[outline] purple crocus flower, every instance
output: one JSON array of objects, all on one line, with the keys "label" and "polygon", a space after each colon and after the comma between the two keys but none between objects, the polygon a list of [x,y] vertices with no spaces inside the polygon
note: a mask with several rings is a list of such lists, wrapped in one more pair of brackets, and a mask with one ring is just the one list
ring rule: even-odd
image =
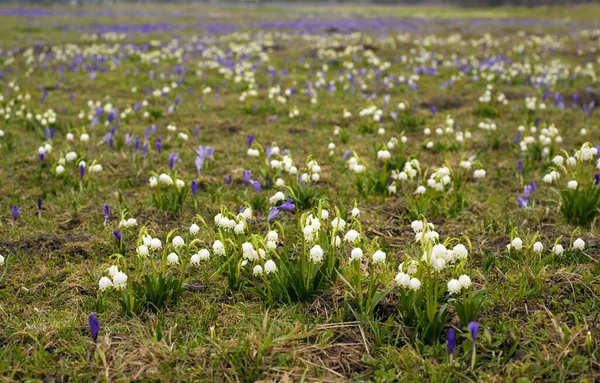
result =
[{"label": "purple crocus flower", "polygon": [[519,159],[518,164],[518,170],[521,175],[523,172],[523,160],[521,159]]},{"label": "purple crocus flower", "polygon": [[348,151],[345,152],[343,156],[343,159],[348,159],[352,153],[349,149]]},{"label": "purple crocus flower", "polygon": [[251,146],[253,142],[255,137],[254,134],[249,134],[248,136],[247,134],[247,138],[246,136],[248,146]]},{"label": "purple crocus flower", "polygon": [[79,165],[79,170],[80,178],[83,178],[85,174],[85,166],[82,164]]},{"label": "purple crocus flower", "polygon": [[434,106],[432,106],[431,109],[432,116],[435,116],[437,112],[437,108]]},{"label": "purple crocus flower", "polygon": [[116,230],[114,230],[113,233],[114,236],[121,245],[122,243],[122,236],[120,231]]},{"label": "purple crocus flower", "polygon": [[99,120],[101,118],[104,112],[104,109],[102,107],[98,107],[96,110],[96,116]]},{"label": "purple crocus flower", "polygon": [[282,204],[277,207],[279,210],[292,212],[295,211],[295,206],[292,200],[290,199],[288,200],[287,200]]},{"label": "purple crocus flower", "polygon": [[134,146],[134,151],[138,152],[140,145],[140,141],[139,136],[136,136]]},{"label": "purple crocus flower", "polygon": [[247,185],[251,180],[252,171],[250,170],[243,170],[243,179],[245,184]]},{"label": "purple crocus flower", "polygon": [[196,181],[197,180],[192,180],[190,185],[192,193],[194,197],[195,198],[196,198],[198,190],[198,185]]},{"label": "purple crocus flower", "polygon": [[260,194],[261,189],[261,185],[260,182],[255,180],[256,181],[252,181],[253,187],[256,194]]},{"label": "purple crocus flower", "polygon": [[13,205],[11,211],[13,218],[13,222],[17,222],[16,221],[20,216],[22,211],[23,210],[16,205]]},{"label": "purple crocus flower", "polygon": [[161,152],[162,148],[162,138],[160,137],[158,137],[156,144],[156,148],[159,153]]},{"label": "purple crocus flower", "polygon": [[46,155],[46,153],[38,153],[38,157],[42,162],[45,159]]},{"label": "purple crocus flower", "polygon": [[111,151],[114,150],[114,141],[112,137],[109,140],[109,146]]},{"label": "purple crocus flower", "polygon": [[520,142],[521,140],[521,133],[519,132],[518,131],[515,137],[514,142],[516,144]]},{"label": "purple crocus flower", "polygon": [[103,209],[104,216],[104,220],[107,221],[110,217],[110,209],[108,205],[106,204],[104,204]]},{"label": "purple crocus flower", "polygon": [[195,136],[198,137],[200,132],[200,128],[199,126],[195,126]]},{"label": "purple crocus flower", "polygon": [[41,210],[42,208],[42,199],[43,198],[39,197],[37,202],[38,210]]},{"label": "purple crocus flower", "polygon": [[142,153],[144,158],[146,157],[147,153],[147,144],[145,143],[142,147]]},{"label": "purple crocus flower", "polygon": [[450,328],[448,333],[448,337],[447,344],[449,354],[452,355],[455,347],[455,339],[456,341],[455,335],[456,337],[454,328]]},{"label": "purple crocus flower", "polygon": [[479,330],[479,326],[478,322],[474,321],[468,324],[468,326],[467,326],[472,338],[473,344],[473,348],[477,347],[476,346],[476,341],[478,336]]},{"label": "purple crocus flower", "polygon": [[535,181],[531,181],[530,185],[531,187],[531,193],[535,194],[537,190],[536,182]]},{"label": "purple crocus flower", "polygon": [[273,207],[269,212],[267,219],[269,221],[271,221],[277,218],[281,214],[280,210],[276,207]]},{"label": "purple crocus flower", "polygon": [[232,183],[233,179],[232,175],[229,175],[224,177],[225,181],[226,184],[229,185]]},{"label": "purple crocus flower", "polygon": [[265,149],[266,160],[268,160],[273,154],[272,155],[273,148],[270,146],[266,146]]},{"label": "purple crocus flower", "polygon": [[100,330],[100,324],[98,319],[94,313],[92,312],[89,317],[89,325],[92,338],[95,344],[97,342],[97,338],[99,334]]},{"label": "purple crocus flower", "polygon": [[180,160],[178,156],[175,152],[171,152],[169,156],[169,169],[173,169],[175,162]]},{"label": "purple crocus flower", "polygon": [[596,173],[594,176],[594,185],[598,185],[600,182],[600,174]]}]

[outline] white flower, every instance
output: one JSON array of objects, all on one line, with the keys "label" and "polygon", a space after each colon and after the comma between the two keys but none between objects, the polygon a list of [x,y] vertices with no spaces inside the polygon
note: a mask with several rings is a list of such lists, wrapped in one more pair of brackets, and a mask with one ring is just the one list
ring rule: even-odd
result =
[{"label": "white flower", "polygon": [[556,155],[552,160],[553,163],[557,165],[559,165],[563,164],[564,160],[564,158],[560,155]]},{"label": "white flower", "polygon": [[331,222],[331,227],[340,231],[343,231],[346,225],[346,222],[342,219],[338,217],[335,217]]},{"label": "white flower", "polygon": [[455,279],[453,279],[448,282],[447,287],[450,294],[452,294],[456,293],[460,291],[462,287],[461,283],[457,280]]},{"label": "white flower", "polygon": [[578,185],[577,181],[573,180],[572,180],[568,182],[567,186],[569,189],[573,189],[573,190],[577,189]]},{"label": "white flower", "polygon": [[355,248],[351,251],[350,260],[352,261],[356,260],[360,260],[363,256],[363,250],[360,248]]},{"label": "white flower", "polygon": [[158,178],[153,176],[149,178],[149,186],[152,188],[156,187],[158,183],[157,179]]},{"label": "white flower", "polygon": [[167,259],[167,263],[170,264],[178,264],[178,256],[176,253],[172,252],[173,253],[168,254]]},{"label": "white flower", "polygon": [[483,169],[478,169],[474,171],[473,176],[478,179],[484,178],[486,175],[486,171]]},{"label": "white flower", "polygon": [[350,230],[345,234],[344,239],[348,242],[355,242],[355,241],[359,236],[360,234],[355,230]]},{"label": "white flower", "polygon": [[321,214],[321,219],[323,220],[327,220],[329,216],[329,214],[328,210],[324,209],[322,209]]},{"label": "white flower", "polygon": [[409,284],[410,288],[416,291],[417,290],[421,287],[421,281],[418,279],[414,277],[412,279],[411,277]]},{"label": "white flower", "polygon": [[72,151],[65,154],[65,159],[67,162],[71,162],[75,160],[77,157],[77,153]]},{"label": "white flower", "polygon": [[522,240],[518,237],[517,237],[513,239],[511,243],[511,248],[516,250],[518,251],[522,249],[523,244]]},{"label": "white flower", "polygon": [[424,194],[426,192],[426,188],[424,186],[421,185],[415,190],[415,194]]},{"label": "white flower", "polygon": [[225,255],[225,249],[223,244],[220,240],[216,240],[213,244],[213,250],[215,254],[220,255]]},{"label": "white flower", "polygon": [[465,246],[461,244],[457,244],[453,249],[452,251],[454,256],[458,259],[463,259],[467,257],[468,253],[468,252]]},{"label": "white flower", "polygon": [[277,269],[275,262],[273,260],[269,260],[265,262],[264,267],[264,271],[267,273],[265,274],[270,274],[271,272],[275,272]]},{"label": "white flower", "polygon": [[177,247],[183,246],[186,244],[181,236],[177,236],[173,238],[172,243],[173,245]]},{"label": "white flower", "polygon": [[583,250],[585,246],[585,243],[583,239],[579,238],[577,238],[573,243],[573,248],[580,250]]},{"label": "white flower", "polygon": [[539,241],[538,241],[533,244],[533,251],[537,253],[538,253],[542,252],[543,248],[543,244]]},{"label": "white flower", "polygon": [[203,260],[207,260],[210,258],[210,254],[209,250],[204,248],[204,249],[199,250],[198,254],[200,259]]},{"label": "white flower", "polygon": [[189,229],[190,234],[194,235],[198,233],[200,229],[200,227],[196,224],[192,224]]},{"label": "white flower", "polygon": [[113,285],[112,281],[107,277],[102,277],[99,281],[99,287],[100,291],[103,291],[110,287],[114,286]]},{"label": "white flower", "polygon": [[115,265],[113,265],[107,270],[110,276],[114,279],[115,275],[119,272],[118,267]]},{"label": "white flower", "polygon": [[352,217],[358,217],[360,214],[360,210],[356,207],[352,209],[351,213]]},{"label": "white flower", "polygon": [[80,140],[81,142],[85,142],[89,141],[89,137],[90,138],[88,134],[86,133],[84,133],[80,135]]},{"label": "white flower", "polygon": [[157,238],[152,238],[151,242],[150,243],[150,248],[155,249],[153,250],[160,249],[162,246],[162,242]]},{"label": "white flower", "polygon": [[424,225],[423,221],[419,220],[416,220],[411,223],[411,226],[415,233],[419,233],[423,231],[424,227]]},{"label": "white flower", "polygon": [[141,256],[147,256],[149,255],[149,251],[148,246],[141,244],[138,248],[138,254]]},{"label": "white flower", "polygon": [[69,141],[73,141],[74,139],[74,135],[71,133],[67,133],[66,138]]},{"label": "white flower", "polygon": [[472,283],[470,278],[468,275],[464,275],[464,274],[460,276],[458,280],[463,288],[467,288],[471,286]]},{"label": "white flower", "polygon": [[557,244],[553,247],[552,252],[556,255],[562,255],[564,251],[564,249],[562,245],[561,244]]},{"label": "white flower", "polygon": [[405,273],[401,272],[400,272],[395,276],[395,280],[398,285],[406,288],[407,287],[408,287],[410,283],[410,279],[411,279],[409,275]]},{"label": "white flower", "polygon": [[176,182],[176,187],[179,189],[183,188],[184,186],[185,188],[185,182],[183,180],[179,179],[177,179]]},{"label": "white flower", "polygon": [[159,175],[158,179],[160,183],[165,185],[169,186],[173,185],[173,179],[168,175],[164,173],[163,173]]},{"label": "white flower", "polygon": [[199,264],[200,260],[200,255],[197,253],[191,256],[190,262],[193,264]]},{"label": "white flower", "polygon": [[310,249],[310,256],[311,260],[315,263],[320,263],[323,259],[324,252],[322,248],[318,245],[316,245]]},{"label": "white flower", "polygon": [[389,151],[387,150],[379,150],[377,153],[377,158],[381,160],[386,160],[392,157]]},{"label": "white flower", "polygon": [[276,241],[278,240],[278,236],[277,232],[273,231],[269,231],[267,235],[267,240],[270,241]]},{"label": "white flower", "polygon": [[253,269],[253,275],[255,276],[262,275],[263,273],[263,268],[259,265],[255,265]]},{"label": "white flower", "polygon": [[277,192],[273,196],[269,198],[269,202],[272,204],[275,204],[281,201],[285,200],[285,196],[281,191]]},{"label": "white flower", "polygon": [[432,251],[432,256],[436,258],[441,258],[446,259],[447,253],[448,252],[445,246],[441,244],[436,244],[438,245],[433,246]]},{"label": "white flower", "polygon": [[113,282],[115,289],[121,289],[126,287],[128,277],[125,273],[118,271],[113,277]]},{"label": "white flower", "polygon": [[386,259],[386,253],[380,250],[377,250],[372,256],[373,263],[384,263]]},{"label": "white flower", "polygon": [[60,175],[60,174],[64,173],[65,169],[63,165],[57,165],[55,169],[56,174]]}]

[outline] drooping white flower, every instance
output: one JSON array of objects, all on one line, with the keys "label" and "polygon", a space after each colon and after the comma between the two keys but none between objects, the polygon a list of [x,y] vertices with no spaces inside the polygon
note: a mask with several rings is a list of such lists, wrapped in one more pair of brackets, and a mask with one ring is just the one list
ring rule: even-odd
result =
[{"label": "drooping white flower", "polygon": [[150,248],[154,249],[152,250],[160,249],[162,246],[162,242],[157,238],[152,238],[151,242],[150,243]]},{"label": "drooping white flower", "polygon": [[220,240],[216,240],[213,244],[213,250],[215,254],[220,255],[225,255],[225,249],[223,244]]},{"label": "drooping white flower", "polygon": [[474,178],[481,179],[485,177],[486,175],[486,171],[483,169],[476,169],[473,174]]},{"label": "drooping white flower", "polygon": [[460,291],[462,287],[461,283],[457,280],[455,279],[453,279],[449,281],[447,285],[448,291],[451,295]]},{"label": "drooping white flower", "polygon": [[409,284],[410,288],[416,291],[417,290],[421,287],[421,281],[415,277],[413,277],[412,279],[411,277]]},{"label": "drooping white flower", "polygon": [[539,241],[538,241],[533,244],[533,251],[537,253],[538,253],[542,252],[543,248],[543,244]]},{"label": "drooping white flower", "polygon": [[360,210],[356,207],[352,209],[351,213],[352,217],[359,217],[360,213]]},{"label": "drooping white flower", "polygon": [[113,282],[107,277],[102,277],[99,281],[99,287],[100,291],[103,291],[107,289],[108,288],[113,286]]},{"label": "drooping white flower", "polygon": [[577,238],[573,243],[573,247],[574,249],[583,250],[585,246],[585,243],[583,239],[579,238]]},{"label": "drooping white flower", "polygon": [[191,225],[189,229],[190,234],[194,235],[198,233],[200,229],[200,227],[196,224],[195,223]]},{"label": "drooping white flower", "polygon": [[348,242],[355,242],[357,238],[358,238],[360,234],[355,230],[351,229],[353,230],[350,230],[345,234],[344,239]]},{"label": "drooping white flower", "polygon": [[467,288],[471,286],[472,283],[470,277],[467,275],[464,274],[460,276],[458,280],[463,288]]},{"label": "drooping white flower", "polygon": [[518,237],[517,237],[512,240],[510,245],[512,250],[513,249],[519,251],[522,249],[523,244],[522,240]]},{"label": "drooping white flower", "polygon": [[407,287],[409,286],[411,278],[410,275],[407,274],[402,272],[400,272],[395,276],[395,280],[398,285],[406,288]]},{"label": "drooping white flower", "polygon": [[193,264],[199,264],[200,260],[200,255],[197,253],[196,253],[192,255],[190,261]]},{"label": "drooping white flower", "polygon": [[360,260],[363,256],[363,250],[360,248],[354,248],[351,252],[350,259],[351,261]]},{"label": "drooping white flower", "polygon": [[113,277],[113,282],[115,289],[122,289],[126,287],[128,277],[125,273],[118,271]]},{"label": "drooping white flower", "polygon": [[185,245],[185,243],[182,237],[181,236],[177,236],[173,238],[172,243],[175,247],[180,247]]},{"label": "drooping white flower", "polygon": [[563,246],[560,244],[555,244],[557,245],[553,246],[552,252],[556,255],[562,255],[564,251],[564,250]]},{"label": "drooping white flower", "polygon": [[461,244],[457,244],[453,249],[452,251],[454,255],[457,259],[463,259],[467,257],[468,253],[468,252],[465,246]]},{"label": "drooping white flower", "polygon": [[264,272],[265,270],[266,274],[269,274],[276,271],[277,269],[275,262],[272,260],[267,260],[265,263],[264,268]]},{"label": "drooping white flower", "polygon": [[386,259],[386,253],[380,250],[377,250],[372,256],[373,263],[384,263]]},{"label": "drooping white flower", "polygon": [[318,245],[316,245],[310,249],[310,258],[314,263],[318,263],[322,262],[324,253],[323,249]]},{"label": "drooping white flower", "polygon": [[200,250],[199,249],[198,253],[200,260],[208,260],[210,257],[210,253],[208,249],[204,248]]},{"label": "drooping white flower", "polygon": [[149,251],[148,246],[147,246],[143,244],[138,247],[138,251],[137,251],[140,256],[147,256],[149,255]]},{"label": "drooping white flower", "polygon": [[577,181],[573,180],[572,180],[568,182],[567,186],[569,189],[573,189],[573,190],[577,189],[578,185]]},{"label": "drooping white flower", "polygon": [[254,276],[258,276],[263,274],[263,270],[262,266],[258,265],[255,265],[253,269],[253,274]]},{"label": "drooping white flower", "polygon": [[178,256],[176,253],[172,252],[173,253],[168,254],[167,259],[167,263],[170,264],[178,264],[179,257]]}]

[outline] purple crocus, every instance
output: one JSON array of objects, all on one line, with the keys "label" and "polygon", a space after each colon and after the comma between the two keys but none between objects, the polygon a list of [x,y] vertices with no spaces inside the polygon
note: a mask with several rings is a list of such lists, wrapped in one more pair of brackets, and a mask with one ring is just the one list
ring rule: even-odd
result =
[{"label": "purple crocus", "polygon": [[349,150],[345,152],[343,156],[343,159],[347,159],[351,156],[352,152]]},{"label": "purple crocus", "polygon": [[140,145],[140,141],[139,136],[136,136],[134,146],[134,151],[138,152]]},{"label": "purple crocus", "polygon": [[243,180],[246,185],[251,182],[252,171],[250,170],[243,170]]},{"label": "purple crocus", "polygon": [[106,204],[104,204],[103,209],[105,223],[110,217],[110,209],[108,205]]},{"label": "purple crocus", "polygon": [[162,137],[158,137],[157,139],[156,146],[157,151],[160,153],[162,149]]},{"label": "purple crocus", "polygon": [[600,174],[596,173],[594,176],[594,185],[598,185],[600,182]]},{"label": "purple crocus", "polygon": [[176,161],[180,160],[178,156],[175,152],[171,152],[169,156],[169,169],[171,169],[172,170]]},{"label": "purple crocus", "polygon": [[280,210],[284,211],[288,211],[292,212],[295,211],[295,206],[292,200],[290,199],[288,200],[287,200],[282,204],[277,207]]},{"label": "purple crocus", "polygon": [[85,174],[85,166],[82,164],[79,165],[79,171],[80,177],[82,180]]},{"label": "purple crocus", "polygon": [[37,202],[38,210],[41,211],[42,207],[42,199],[43,198],[39,197]]},{"label": "purple crocus", "polygon": [[194,198],[196,198],[198,190],[198,185],[196,181],[197,180],[192,180],[190,185],[192,194],[193,194]]},{"label": "purple crocus", "polygon": [[472,338],[473,344],[473,348],[477,347],[476,346],[476,343],[479,331],[479,326],[478,322],[474,321],[472,321],[467,326]]},{"label": "purple crocus", "polygon": [[144,144],[142,147],[142,154],[144,158],[147,156],[147,144]]},{"label": "purple crocus", "polygon": [[524,160],[520,159],[518,161],[518,170],[521,175],[523,172],[523,161]]},{"label": "purple crocus", "polygon": [[230,185],[232,183],[233,179],[232,175],[227,175],[229,176],[224,176],[225,183],[228,185]]},{"label": "purple crocus", "polygon": [[100,330],[100,324],[98,319],[95,314],[95,313],[92,312],[89,317],[89,325],[92,338],[95,344],[97,340]]},{"label": "purple crocus", "polygon": [[277,218],[281,214],[280,210],[276,207],[273,207],[269,212],[267,219],[269,221],[271,221]]},{"label": "purple crocus", "polygon": [[256,194],[260,194],[261,189],[261,185],[260,182],[255,180],[256,181],[252,181],[253,187]]},{"label": "purple crocus", "polygon": [[454,328],[451,327],[449,330],[448,335],[447,345],[449,354],[452,355],[454,350],[455,346],[456,337]]},{"label": "purple crocus", "polygon": [[114,237],[116,238],[120,245],[121,243],[122,245],[122,235],[120,231],[116,230],[114,230],[113,233]]},{"label": "purple crocus", "polygon": [[22,211],[23,210],[16,205],[13,205],[11,211],[13,218],[13,224],[20,216]]},{"label": "purple crocus", "polygon": [[248,136],[247,134],[247,138],[246,136],[248,146],[251,146],[253,142],[255,137],[254,134],[249,134]]}]

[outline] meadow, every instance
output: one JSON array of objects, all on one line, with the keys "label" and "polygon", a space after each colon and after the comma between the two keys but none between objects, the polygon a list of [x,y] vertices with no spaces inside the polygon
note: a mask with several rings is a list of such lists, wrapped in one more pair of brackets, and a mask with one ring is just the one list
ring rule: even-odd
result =
[{"label": "meadow", "polygon": [[0,334],[0,377],[1,381],[86,382],[96,381],[331,382],[592,382],[600,379],[600,244],[597,219],[600,213],[600,87],[597,70],[600,63],[600,6],[477,9],[328,6],[195,7],[167,6],[91,8],[0,8]]}]

